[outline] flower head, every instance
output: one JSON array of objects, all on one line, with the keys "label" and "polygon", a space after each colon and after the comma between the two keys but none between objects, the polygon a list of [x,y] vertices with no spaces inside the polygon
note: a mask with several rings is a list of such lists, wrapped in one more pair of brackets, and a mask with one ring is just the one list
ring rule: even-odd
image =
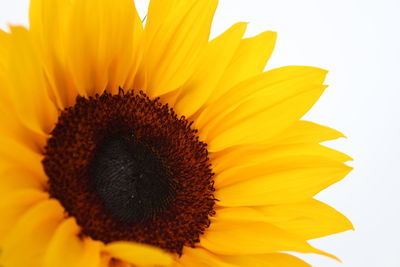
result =
[{"label": "flower head", "polygon": [[344,164],[351,157],[319,144],[344,136],[335,130],[301,119],[323,92],[326,70],[303,66],[288,66],[264,72],[264,68],[272,52],[276,37],[275,32],[265,32],[250,38],[244,38],[246,23],[237,23],[213,40],[209,41],[210,26],[218,0],[151,0],[145,27],[139,17],[132,0],[31,0],[29,30],[19,26],[10,26],[10,33],[0,31],[0,132],[2,143],[0,147],[0,210],[2,217],[0,224],[0,264],[6,266],[240,266],[308,266],[303,261],[282,251],[324,254],[334,257],[309,245],[307,240],[351,229],[351,223],[337,211],[313,198],[315,194],[346,176],[351,168]]}]

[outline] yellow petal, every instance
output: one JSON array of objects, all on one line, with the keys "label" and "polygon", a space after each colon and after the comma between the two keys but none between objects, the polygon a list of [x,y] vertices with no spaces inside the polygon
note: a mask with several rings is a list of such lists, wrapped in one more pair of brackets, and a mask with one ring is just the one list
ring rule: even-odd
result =
[{"label": "yellow petal", "polygon": [[249,79],[239,84],[230,90],[215,103],[206,108],[195,122],[195,126],[200,130],[199,134],[210,146],[211,151],[217,151],[235,144],[250,143],[255,143],[261,140],[266,140],[276,135],[284,130],[300,118],[314,103],[320,95],[325,87],[321,85],[327,72],[317,68],[297,66],[290,66],[270,71]]},{"label": "yellow petal", "polygon": [[198,247],[199,248],[185,248],[183,255],[179,260],[179,266],[197,266],[202,267],[206,266],[211,267],[249,267],[247,266],[256,267],[286,267],[290,266],[297,267],[311,267],[310,265],[298,258],[288,254],[284,253],[274,253],[258,255],[229,255],[229,256],[214,254],[207,251],[202,248]]},{"label": "yellow petal", "polygon": [[246,29],[247,23],[239,23],[234,25],[229,29],[218,37],[211,41],[206,48],[198,66],[193,75],[181,88],[181,92],[173,109],[179,114],[189,117],[201,107],[213,92],[221,78],[239,45],[241,39]]},{"label": "yellow petal", "polygon": [[343,215],[331,207],[315,199],[309,199],[297,203],[267,206],[253,207],[242,207],[222,208],[218,210],[216,216],[212,218],[213,220],[224,221],[263,222],[267,222],[273,224],[286,231],[297,235],[306,239],[311,239],[329,235],[353,229],[351,222]]},{"label": "yellow petal", "polygon": [[3,142],[0,148],[0,171],[15,167],[28,170],[35,174],[35,177],[44,178],[43,172],[43,168],[41,162],[43,155],[36,152],[24,145],[20,142],[13,139],[7,138],[3,138],[2,141]]},{"label": "yellow petal", "polygon": [[217,151],[234,145],[252,143],[262,141],[277,135],[296,121],[300,119],[312,106],[322,94],[326,86],[309,86],[304,92],[291,95],[284,99],[279,101],[270,103],[266,105],[264,99],[260,97],[248,101],[233,111],[225,117],[225,121],[218,127],[213,128],[210,134],[210,140],[208,143],[211,151]]},{"label": "yellow petal", "polygon": [[70,0],[30,0],[30,31],[35,44],[37,47],[41,57],[45,74],[51,90],[51,96],[59,109],[71,106],[75,103],[75,99],[78,93],[74,83],[71,71],[66,65],[66,61],[69,56],[66,52],[65,36],[67,31],[67,22],[72,6]]},{"label": "yellow petal", "polygon": [[309,264],[294,256],[284,253],[270,253],[272,254],[257,255],[235,256],[220,256],[220,259],[225,261],[227,263],[233,264],[233,266],[242,267],[252,266],[253,267],[312,267]]},{"label": "yellow petal", "polygon": [[352,160],[352,158],[343,153],[318,144],[292,144],[288,145],[249,145],[236,147],[222,153],[214,153],[210,156],[212,157],[213,171],[217,174],[215,178],[215,185],[217,189],[227,185],[267,175],[274,172],[283,171],[300,167],[318,167],[322,165],[326,165],[333,161],[334,163]]},{"label": "yellow petal", "polygon": [[101,260],[101,256],[100,252],[103,245],[100,241],[94,241],[90,238],[86,238],[85,240],[84,238],[83,250],[82,255],[80,259],[77,263],[77,266],[82,267],[87,267],[85,266],[92,267],[98,267],[100,264]]},{"label": "yellow petal", "polygon": [[[227,222],[231,221],[252,222],[269,222],[274,221],[274,217],[271,218],[262,210],[263,206],[258,207],[219,207],[216,211],[216,215],[210,218],[213,221],[223,221]],[[280,206],[282,205],[277,205]]]},{"label": "yellow petal", "polygon": [[264,97],[266,103],[278,99],[284,99],[291,94],[301,91],[305,85],[321,84],[324,81],[327,71],[317,68],[304,66],[287,66],[280,68],[274,69],[250,78],[241,82],[229,90],[216,101],[205,109],[195,123],[198,129],[201,129],[204,134],[206,133],[205,129],[210,128],[209,124],[231,112],[243,103],[248,100],[255,97]]},{"label": "yellow petal", "polygon": [[0,62],[4,63],[3,62],[5,54],[6,55],[8,48],[9,34],[2,30],[0,30],[0,55],[2,56],[0,60]]},{"label": "yellow petal", "polygon": [[148,245],[135,243],[122,241],[118,241],[105,245],[104,251],[108,253],[113,257],[136,265],[153,265],[168,266],[172,264],[172,255],[161,250],[161,249],[154,247]]},{"label": "yellow petal", "polygon": [[318,143],[343,137],[345,137],[342,133],[334,129],[311,122],[301,120],[297,121],[279,135],[269,141],[268,143],[281,143],[285,144],[300,143]]},{"label": "yellow petal", "polygon": [[[327,162],[323,162],[319,167],[310,166],[307,168],[296,168],[265,175],[264,177],[248,180],[234,184],[218,189],[215,193],[215,197],[220,200],[217,204],[225,207],[244,206],[256,206],[269,205],[294,202],[303,200],[313,196],[330,185],[342,179],[353,169],[341,163]],[[263,172],[266,169],[262,168]]]},{"label": "yellow petal", "polygon": [[0,170],[0,196],[10,192],[22,189],[35,189],[43,192],[46,185],[45,179],[48,179],[45,177],[39,177],[39,175],[23,168],[15,167],[3,170]]},{"label": "yellow petal", "polygon": [[42,267],[43,256],[54,233],[54,232],[63,218],[63,209],[59,203],[53,199],[51,200],[44,200],[32,208],[24,215],[20,219],[13,227],[11,232],[7,236],[2,245],[2,257],[0,258],[0,262],[3,266],[24,267],[22,266]]},{"label": "yellow petal", "polygon": [[21,216],[31,207],[37,203],[48,198],[48,194],[42,191],[37,190],[33,189],[25,189],[6,193],[2,193],[0,197],[0,214],[2,214],[0,222],[0,242],[2,242],[6,236]]},{"label": "yellow petal", "polygon": [[200,245],[214,253],[226,255],[246,255],[263,254],[284,251],[293,251],[307,253],[313,253],[326,254],[314,248],[305,241],[297,236],[284,231],[276,227],[271,224],[258,222],[235,222],[213,221],[206,232],[201,238]]},{"label": "yellow petal", "polygon": [[269,217],[271,222],[274,223],[286,231],[294,233],[307,239],[317,238],[349,230],[354,229],[352,223],[342,214],[326,204],[314,199],[311,199],[298,203],[276,206],[260,207],[260,210]]},{"label": "yellow petal", "polygon": [[252,149],[255,147],[267,147],[279,145],[299,144],[320,143],[325,141],[332,140],[343,137],[345,137],[342,133],[334,129],[308,121],[300,120],[295,122],[290,126],[274,138],[268,140],[264,140],[258,144],[248,144],[240,146],[237,146],[217,152],[211,154],[211,159],[216,159],[225,154],[228,154],[234,151],[248,148]]},{"label": "yellow petal", "polygon": [[276,40],[276,32],[266,31],[254,37],[243,39],[238,48],[228,67],[225,71],[216,89],[210,97],[208,101],[210,103],[215,101],[238,83],[263,72],[265,66],[273,51]]},{"label": "yellow petal", "polygon": [[[8,63],[10,51],[11,35],[8,33],[4,31],[0,30],[0,87],[5,89],[8,85]],[[4,110],[8,110],[13,105],[10,105],[10,101],[9,96],[6,91],[7,90],[2,89],[4,90],[0,90],[0,106],[5,107]]]},{"label": "yellow petal", "polygon": [[221,259],[216,255],[200,247],[193,248],[187,247],[185,247],[183,253],[182,257],[178,259],[179,266],[183,266],[204,267],[234,267],[237,265],[230,264]]},{"label": "yellow petal", "polygon": [[195,0],[181,1],[176,1],[152,0],[150,3],[148,19],[144,34],[144,50],[143,59],[134,88],[145,90],[147,87],[147,92],[151,97],[162,95],[178,88],[192,75],[199,59],[200,54],[207,44],[213,15],[217,5],[217,0],[209,0],[199,1]]},{"label": "yellow petal", "polygon": [[142,30],[141,22],[136,11],[133,0],[118,0],[120,1],[106,0],[101,1],[93,0],[87,0],[85,1],[72,1],[72,6],[67,19],[66,32],[64,41],[65,45],[65,52],[68,69],[70,69],[76,86],[79,93],[85,96],[97,93],[101,93],[106,89],[116,92],[119,86],[123,87],[129,78],[128,75],[137,64],[138,57],[137,53]]},{"label": "yellow petal", "polygon": [[44,257],[44,267],[52,267],[56,266],[63,267],[97,267],[100,263],[100,253],[101,243],[92,240],[88,238],[79,238],[80,229],[74,218],[70,217],[61,223],[54,233]]},{"label": "yellow petal", "polygon": [[10,139],[14,140],[22,144],[33,151],[38,153],[42,153],[43,148],[48,137],[42,134],[38,134],[23,125],[20,120],[16,119],[12,104],[8,103],[0,106],[0,112],[3,116],[0,116],[0,139],[4,141]]},{"label": "yellow petal", "polygon": [[5,90],[7,91],[11,100],[17,116],[25,126],[37,133],[46,136],[53,128],[58,116],[55,104],[50,100],[49,89],[45,80],[44,73],[42,66],[28,31],[22,27],[12,27],[11,42],[10,48],[8,52],[7,71],[8,78]]}]

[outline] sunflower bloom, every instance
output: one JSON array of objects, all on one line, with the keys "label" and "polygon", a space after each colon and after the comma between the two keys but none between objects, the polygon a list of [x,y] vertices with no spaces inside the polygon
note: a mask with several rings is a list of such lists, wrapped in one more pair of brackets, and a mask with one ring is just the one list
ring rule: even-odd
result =
[{"label": "sunflower bloom", "polygon": [[9,267],[20,266],[83,266],[310,266],[301,260],[284,252],[315,253],[335,257],[309,245],[308,240],[348,230],[353,227],[347,218],[329,206],[313,198],[315,194],[346,176],[351,168],[345,164],[351,157],[319,144],[324,141],[344,137],[338,131],[301,119],[327,87],[323,84],[327,71],[318,68],[302,66],[289,66],[263,72],[275,44],[276,34],[268,31],[250,38],[243,38],[247,23],[237,23],[209,42],[210,27],[218,0],[150,0],[147,21],[143,27],[132,0],[31,0],[29,29],[12,25],[9,32],[0,31],[0,132],[2,143],[0,147],[0,250],[0,265]]}]

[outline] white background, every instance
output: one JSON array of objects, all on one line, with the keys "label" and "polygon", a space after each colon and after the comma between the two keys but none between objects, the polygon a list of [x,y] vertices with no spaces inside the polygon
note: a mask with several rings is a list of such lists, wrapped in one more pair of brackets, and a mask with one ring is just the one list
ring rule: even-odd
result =
[{"label": "white background", "polygon": [[[213,36],[220,33],[236,21],[250,21],[248,32],[249,36],[268,30],[278,31],[278,43],[267,69],[287,65],[306,65],[317,66],[331,70],[327,82],[330,86],[306,118],[339,129],[349,137],[328,144],[349,154],[356,160],[351,164],[356,168],[346,179],[319,194],[318,198],[332,205],[348,216],[354,223],[356,230],[312,241],[315,246],[339,256],[343,260],[343,264],[323,257],[312,255],[301,256],[314,266],[333,267],[338,266],[349,267],[400,267],[400,178],[399,174],[400,158],[400,86],[398,82],[400,55],[400,0],[260,0],[221,0],[213,26]],[[27,25],[28,0],[0,0],[0,28],[5,29],[7,23]],[[136,0],[140,14],[145,15],[148,0]]]}]

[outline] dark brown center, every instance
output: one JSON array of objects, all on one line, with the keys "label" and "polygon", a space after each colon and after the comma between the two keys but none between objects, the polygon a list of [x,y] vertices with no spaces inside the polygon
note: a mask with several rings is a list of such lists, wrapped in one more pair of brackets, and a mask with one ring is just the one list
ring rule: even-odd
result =
[{"label": "dark brown center", "polygon": [[160,103],[158,99],[151,100],[143,93],[125,93],[121,90],[116,96],[107,93],[87,99],[82,97],[77,98],[75,106],[63,110],[45,148],[44,169],[49,178],[49,189],[51,196],[59,200],[70,216],[74,216],[82,229],[82,235],[86,235],[106,243],[119,240],[134,241],[154,245],[181,255],[183,246],[193,246],[210,223],[209,216],[214,215],[213,177],[205,144],[198,139],[197,132],[184,117],[178,118],[172,109]]},{"label": "dark brown center", "polygon": [[173,183],[172,175],[164,165],[155,152],[149,147],[143,144],[132,135],[125,135],[117,134],[107,138],[96,148],[94,159],[91,166],[93,186],[101,197],[106,208],[119,220],[126,223],[143,221],[157,215],[157,213],[167,208],[173,197],[175,187]]}]

